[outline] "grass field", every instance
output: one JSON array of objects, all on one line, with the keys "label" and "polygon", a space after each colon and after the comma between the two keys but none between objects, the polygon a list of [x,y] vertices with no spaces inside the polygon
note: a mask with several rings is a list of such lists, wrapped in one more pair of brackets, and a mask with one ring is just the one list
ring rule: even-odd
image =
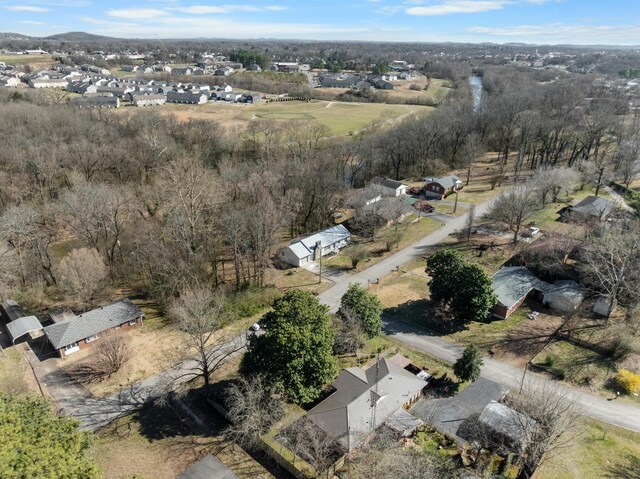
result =
[{"label": "grass field", "polygon": [[534,475],[532,479],[591,479],[602,478],[621,479],[625,478],[630,479],[640,477],[640,433],[634,432],[594,420],[585,420],[580,429],[580,433],[570,446],[553,452],[547,460]]},{"label": "grass field", "polygon": [[0,55],[0,62],[13,65],[23,65],[27,64],[31,65],[35,67],[41,67],[43,68],[48,67],[54,63],[53,56],[49,54],[34,54],[30,55]]},{"label": "grass field", "polygon": [[[160,114],[173,115],[179,120],[184,121],[193,119],[218,121],[227,128],[245,128],[251,120],[260,119],[267,119],[279,121],[316,120],[321,124],[327,126],[334,135],[345,135],[376,124],[386,122],[411,113],[430,110],[432,108],[409,105],[398,105],[332,102],[320,101],[292,101],[288,102],[262,102],[254,104],[233,104],[224,102],[210,103],[203,105],[189,105],[167,104],[157,109]],[[119,111],[132,111],[132,108],[126,108]]]}]

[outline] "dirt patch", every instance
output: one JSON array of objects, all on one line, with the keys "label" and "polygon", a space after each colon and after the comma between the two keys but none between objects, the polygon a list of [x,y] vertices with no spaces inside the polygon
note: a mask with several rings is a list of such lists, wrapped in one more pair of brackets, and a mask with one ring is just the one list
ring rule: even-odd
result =
[{"label": "dirt patch", "polygon": [[541,314],[534,320],[525,320],[508,334],[502,343],[493,348],[496,359],[521,367],[523,367],[536,353],[540,352],[543,347],[550,337],[564,321],[561,317],[548,314]]}]

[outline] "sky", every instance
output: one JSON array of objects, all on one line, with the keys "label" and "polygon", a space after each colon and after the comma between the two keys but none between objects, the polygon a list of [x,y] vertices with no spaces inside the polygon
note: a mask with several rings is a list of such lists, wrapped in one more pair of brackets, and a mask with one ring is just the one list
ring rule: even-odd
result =
[{"label": "sky", "polygon": [[176,0],[0,0],[0,31],[42,36],[71,31],[83,31],[103,35],[127,38],[277,38],[286,39],[439,42],[516,42],[546,44],[595,44],[640,45],[640,0],[316,0],[242,0],[236,1]]}]

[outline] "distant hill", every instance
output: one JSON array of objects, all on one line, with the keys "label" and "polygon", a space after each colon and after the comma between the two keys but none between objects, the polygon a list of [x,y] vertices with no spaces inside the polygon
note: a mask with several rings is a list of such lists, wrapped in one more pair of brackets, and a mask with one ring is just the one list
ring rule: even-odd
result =
[{"label": "distant hill", "polygon": [[111,37],[87,33],[85,32],[68,32],[66,33],[56,34],[51,36],[43,37],[42,40],[62,41],[77,42],[91,42],[112,41],[118,39]]},{"label": "distant hill", "polygon": [[26,35],[16,33],[8,32],[4,33],[0,32],[0,40],[30,40],[33,38]]}]

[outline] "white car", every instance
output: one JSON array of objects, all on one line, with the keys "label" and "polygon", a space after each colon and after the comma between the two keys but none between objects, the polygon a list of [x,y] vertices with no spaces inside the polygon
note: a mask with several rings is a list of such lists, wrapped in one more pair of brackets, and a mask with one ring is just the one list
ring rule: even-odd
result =
[{"label": "white car", "polygon": [[254,323],[249,329],[252,331],[256,331],[256,332],[260,330],[261,329],[261,325],[260,327],[259,323]]},{"label": "white car", "polygon": [[530,227],[528,231],[528,232],[530,236],[534,236],[540,232],[540,229],[536,227]]}]

